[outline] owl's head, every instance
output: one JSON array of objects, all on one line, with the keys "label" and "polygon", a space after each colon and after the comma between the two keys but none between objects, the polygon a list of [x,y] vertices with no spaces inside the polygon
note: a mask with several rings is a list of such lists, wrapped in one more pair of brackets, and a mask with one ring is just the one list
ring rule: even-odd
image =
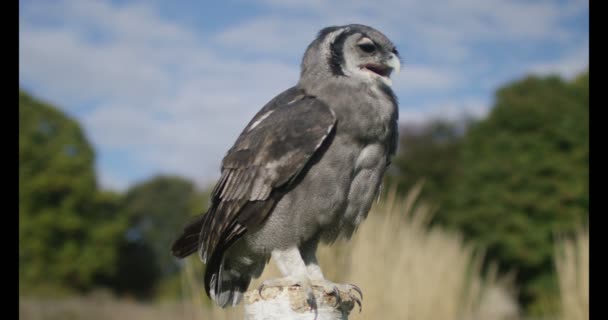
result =
[{"label": "owl's head", "polygon": [[393,72],[399,72],[400,66],[400,59],[397,50],[392,42],[383,34],[377,30],[367,26],[355,24],[350,25],[327,27],[320,31],[317,37],[308,47],[303,58],[301,68],[301,77],[315,79],[330,77],[347,77],[354,81],[370,83],[380,82],[388,86],[392,84],[390,77]]}]

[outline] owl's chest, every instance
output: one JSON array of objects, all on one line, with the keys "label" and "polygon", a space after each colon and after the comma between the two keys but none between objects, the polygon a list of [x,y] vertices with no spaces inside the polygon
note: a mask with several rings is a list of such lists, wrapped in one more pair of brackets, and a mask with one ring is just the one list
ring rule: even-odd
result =
[{"label": "owl's chest", "polygon": [[323,229],[323,239],[330,242],[341,234],[349,238],[357,227],[367,215],[376,196],[387,164],[387,149],[384,143],[373,143],[362,146],[341,135],[333,144],[334,148],[330,150],[333,165],[333,169],[325,172],[332,182],[327,184],[328,188],[321,197],[325,197],[329,194],[333,194],[332,203],[325,215],[319,217],[318,223]]},{"label": "owl's chest", "polygon": [[367,88],[362,91],[349,95],[342,94],[335,97],[334,104],[331,106],[335,113],[337,118],[337,130],[342,134],[347,135],[364,144],[375,143],[384,143],[389,142],[397,127],[397,121],[398,111],[394,101],[389,98],[377,89],[371,88]]}]

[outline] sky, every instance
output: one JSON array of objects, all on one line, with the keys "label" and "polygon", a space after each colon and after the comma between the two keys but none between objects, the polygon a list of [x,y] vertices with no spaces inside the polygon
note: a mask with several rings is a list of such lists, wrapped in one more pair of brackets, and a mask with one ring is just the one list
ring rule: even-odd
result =
[{"label": "sky", "polygon": [[163,1],[19,0],[19,86],[34,96],[56,106],[79,122],[96,151],[96,169],[100,185],[105,189],[121,191],[159,174],[174,174],[188,177],[203,189],[219,177],[221,160],[251,118],[273,97],[297,83],[301,56],[320,29],[328,26],[355,23],[365,24],[380,30],[396,44],[402,58],[402,71],[393,77],[393,88],[399,100],[399,120],[404,123],[421,123],[433,118],[456,119],[465,115],[482,119],[492,107],[495,89],[531,74],[543,76],[555,73],[569,80],[589,67],[589,1],[533,0],[436,0],[432,1],[286,0]]}]

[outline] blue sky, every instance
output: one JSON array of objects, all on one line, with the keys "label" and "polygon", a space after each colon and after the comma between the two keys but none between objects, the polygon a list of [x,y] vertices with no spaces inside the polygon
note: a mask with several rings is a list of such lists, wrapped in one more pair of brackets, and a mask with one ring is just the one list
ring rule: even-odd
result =
[{"label": "blue sky", "polygon": [[221,159],[248,121],[268,100],[297,82],[301,55],[320,29],[327,26],[354,23],[366,24],[381,30],[396,44],[403,59],[402,72],[393,77],[393,87],[400,101],[400,121],[418,123],[434,117],[456,118],[466,114],[480,118],[487,114],[496,88],[531,73],[540,75],[555,74],[571,78],[588,67],[589,1],[533,0],[529,1],[474,0],[398,1],[319,0],[303,1],[292,0],[158,1],[102,1],[84,0],[24,1],[20,2],[19,35],[19,84],[32,94],[59,107],[80,122],[97,152],[96,166],[100,183],[104,188],[121,190],[159,173],[179,174],[194,180],[201,188],[218,178]]}]

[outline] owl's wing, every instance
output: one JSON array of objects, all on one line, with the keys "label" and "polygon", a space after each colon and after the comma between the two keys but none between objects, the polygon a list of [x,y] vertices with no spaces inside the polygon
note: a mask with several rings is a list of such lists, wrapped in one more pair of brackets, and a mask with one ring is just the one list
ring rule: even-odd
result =
[{"label": "owl's wing", "polygon": [[178,257],[185,257],[198,249],[201,258],[205,263],[215,255],[221,256],[226,249],[249,229],[254,228],[263,222],[281,196],[281,192],[292,183],[315,156],[320,156],[332,133],[337,118],[326,104],[315,97],[307,95],[301,90],[294,87],[279,95],[260,110],[243,131],[222,162],[222,174],[212,192],[211,204],[206,214],[186,227],[179,239],[174,242],[172,249],[173,254]]}]

